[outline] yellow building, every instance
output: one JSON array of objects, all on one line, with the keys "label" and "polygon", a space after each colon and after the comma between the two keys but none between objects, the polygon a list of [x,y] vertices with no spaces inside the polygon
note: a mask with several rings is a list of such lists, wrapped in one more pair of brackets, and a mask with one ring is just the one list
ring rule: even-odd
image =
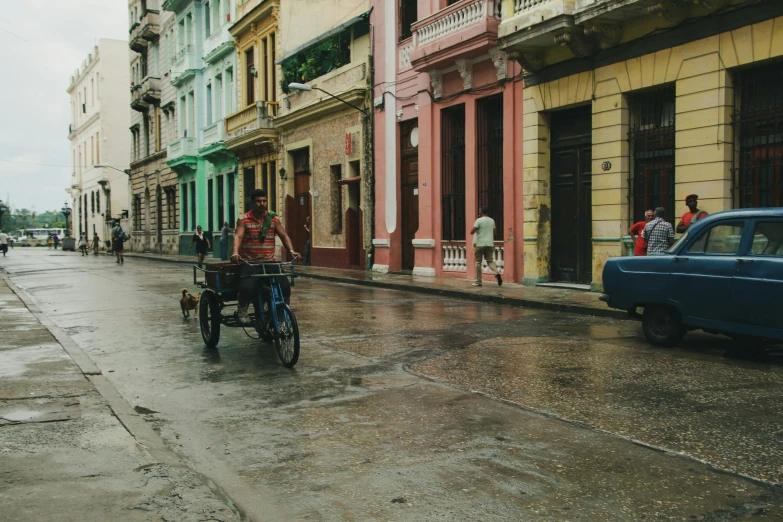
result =
[{"label": "yellow building", "polygon": [[625,237],[631,224],[642,219],[645,209],[662,206],[675,224],[686,210],[683,199],[692,192],[699,195],[699,207],[711,213],[738,207],[783,206],[783,2],[735,0],[624,0],[502,0],[503,20],[499,28],[500,46],[525,68],[523,126],[525,242],[524,279],[527,284],[556,281],[590,285],[600,291],[603,265],[608,257],[630,255]]},{"label": "yellow building", "polygon": [[278,112],[276,67],[274,63],[280,45],[278,36],[279,0],[246,0],[237,4],[235,22],[230,31],[234,38],[237,60],[236,91],[237,111],[226,117],[226,148],[237,156],[238,168],[239,214],[249,210],[249,195],[255,188],[262,188],[267,192],[270,210],[280,213],[280,183],[278,175],[279,133],[274,122]]}]

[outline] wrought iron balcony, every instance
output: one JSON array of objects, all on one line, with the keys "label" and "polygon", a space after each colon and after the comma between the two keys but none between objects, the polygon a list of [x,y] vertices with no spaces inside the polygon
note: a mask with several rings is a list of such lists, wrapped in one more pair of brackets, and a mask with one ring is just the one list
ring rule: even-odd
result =
[{"label": "wrought iron balcony", "polygon": [[418,71],[424,71],[451,66],[456,59],[472,58],[484,54],[495,45],[501,20],[502,0],[461,0],[417,22],[412,26],[413,38],[409,56],[407,48],[399,50],[407,56],[400,56],[400,64],[409,62]]}]

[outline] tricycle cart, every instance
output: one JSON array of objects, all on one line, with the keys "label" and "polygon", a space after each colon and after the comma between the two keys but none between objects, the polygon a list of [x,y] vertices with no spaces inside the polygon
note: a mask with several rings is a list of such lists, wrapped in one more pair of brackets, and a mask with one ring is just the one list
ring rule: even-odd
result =
[{"label": "tricycle cart", "polygon": [[[208,348],[216,348],[219,341],[221,326],[243,328],[248,336],[260,339],[265,342],[273,342],[279,357],[284,366],[291,368],[297,363],[300,349],[300,337],[298,325],[293,310],[286,304],[278,278],[287,277],[293,287],[295,276],[293,263],[268,262],[253,264],[243,262],[248,266],[259,267],[254,275],[240,276],[240,265],[228,263],[207,264],[205,269],[193,266],[194,284],[202,289],[199,305],[199,322],[203,340]],[[237,314],[239,282],[241,278],[252,278],[261,281],[251,301],[252,307],[249,314],[251,325],[241,325]],[[226,314],[226,308],[233,309],[233,313]],[[255,332],[259,337],[252,336],[251,331]]]}]

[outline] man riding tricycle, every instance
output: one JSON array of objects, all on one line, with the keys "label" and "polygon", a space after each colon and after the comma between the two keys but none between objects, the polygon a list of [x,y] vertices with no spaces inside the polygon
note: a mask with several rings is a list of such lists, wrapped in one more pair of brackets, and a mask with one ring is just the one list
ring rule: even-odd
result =
[{"label": "man riding tricycle", "polygon": [[[299,331],[295,316],[290,306],[290,294],[294,279],[293,263],[282,263],[275,260],[275,236],[279,237],[295,262],[301,256],[294,251],[290,238],[273,212],[267,210],[267,196],[263,190],[257,189],[251,193],[252,210],[240,216],[237,222],[231,263],[208,265],[205,270],[194,266],[194,283],[203,288],[199,305],[201,333],[205,343],[209,348],[217,347],[221,325],[255,330],[260,338],[267,342],[273,341],[282,363],[288,367],[293,367],[298,360],[300,344]],[[227,316],[222,310],[235,305],[237,310],[232,314]],[[204,282],[196,280],[198,272],[204,273]],[[253,313],[248,309],[252,303]]]}]

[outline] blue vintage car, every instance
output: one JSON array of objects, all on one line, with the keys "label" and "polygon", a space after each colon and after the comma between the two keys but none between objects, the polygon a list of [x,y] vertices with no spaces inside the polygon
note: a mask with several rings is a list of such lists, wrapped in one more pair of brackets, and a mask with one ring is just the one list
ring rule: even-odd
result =
[{"label": "blue vintage car", "polygon": [[643,308],[642,323],[644,334],[650,342],[660,346],[675,346],[688,330],[702,329],[708,332],[725,334],[734,338],[755,341],[761,339],[783,341],[783,208],[732,210],[713,214],[697,222],[663,255],[643,257],[621,257],[608,259],[603,272],[604,293],[601,297],[609,306],[636,314],[637,308]]}]

